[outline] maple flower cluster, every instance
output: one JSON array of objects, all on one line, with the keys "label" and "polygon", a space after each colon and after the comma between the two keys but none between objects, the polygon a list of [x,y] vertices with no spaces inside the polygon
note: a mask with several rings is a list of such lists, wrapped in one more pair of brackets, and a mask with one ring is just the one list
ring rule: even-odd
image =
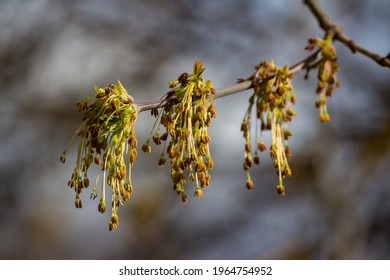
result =
[{"label": "maple flower cluster", "polygon": [[199,198],[203,197],[203,193],[202,189],[209,186],[211,176],[209,170],[212,169],[214,164],[211,158],[209,144],[211,141],[208,131],[212,118],[216,118],[216,113],[213,100],[213,95],[215,91],[210,80],[204,81],[202,74],[205,69],[200,61],[196,61],[193,67],[192,74],[184,73],[179,76],[177,80],[171,81],[169,85],[171,89],[166,95],[163,101],[165,105],[160,112],[156,109],[151,112],[157,117],[156,123],[160,120],[156,129],[153,128],[150,136],[141,149],[145,152],[151,152],[150,138],[157,145],[164,143],[164,147],[158,162],[159,166],[165,166],[167,156],[170,160],[171,170],[171,177],[175,191],[181,198],[184,203],[188,203],[188,197],[184,188],[188,179],[195,182],[196,189],[194,195]]},{"label": "maple flower cluster", "polygon": [[[296,99],[291,82],[292,76],[287,65],[281,68],[277,67],[271,62],[263,61],[255,67],[256,71],[253,77],[253,84],[254,92],[249,100],[249,105],[242,123],[241,128],[245,142],[245,146],[243,169],[247,172],[246,185],[248,189],[253,189],[253,183],[249,171],[253,163],[260,164],[259,152],[265,151],[267,147],[263,139],[263,132],[267,130],[271,130],[271,135],[270,156],[277,171],[279,181],[277,187],[277,192],[281,195],[285,195],[285,190],[283,184],[283,178],[292,174],[287,158],[291,156],[291,152],[288,145],[288,141],[292,134],[288,128],[288,124],[296,114],[292,107]],[[253,157],[252,156],[252,118],[255,117],[255,147]],[[252,116],[253,112],[256,115]]]},{"label": "maple flower cluster", "polygon": [[[90,197],[94,199],[100,196],[97,209],[101,214],[106,212],[106,189],[111,190],[111,218],[109,222],[109,231],[115,230],[119,226],[118,210],[131,196],[133,189],[131,178],[131,170],[137,157],[137,141],[134,127],[139,111],[147,110],[132,99],[119,81],[116,85],[112,84],[105,88],[95,87],[96,95],[77,102],[76,106],[83,115],[83,122],[62,154],[60,159],[64,164],[67,151],[76,136],[80,137],[77,158],[68,186],[76,192],[75,204],[76,208],[82,208],[81,192],[90,186],[88,170],[94,163],[99,169]],[[193,181],[195,185],[194,197],[203,198],[203,189],[209,186],[211,177],[210,172],[214,165],[210,151],[211,139],[208,132],[212,119],[216,117],[214,102],[215,90],[209,80],[204,80],[202,75],[205,69],[200,61],[195,61],[191,74],[183,73],[175,80],[169,82],[170,89],[163,97],[160,104],[148,108],[156,119],[155,123],[146,142],[142,147],[142,151],[148,153],[152,152],[151,141],[163,147],[157,164],[164,167],[170,159],[171,175],[174,190],[184,203],[189,202],[185,187],[188,180]],[[278,67],[272,62],[263,61],[255,67],[255,73],[245,81],[250,80],[253,93],[249,99],[249,104],[241,125],[244,141],[244,157],[243,168],[246,172],[246,187],[253,190],[253,182],[249,171],[253,164],[260,164],[259,153],[268,149],[278,177],[277,194],[284,196],[283,178],[293,175],[287,160],[292,155],[288,143],[292,134],[287,125],[296,114],[292,107],[297,102],[292,83],[293,72],[286,66]],[[338,65],[336,61],[336,52],[332,42],[332,36],[328,33],[325,39],[311,38],[306,48],[310,51],[318,47],[322,57],[315,65],[306,66],[307,71],[313,68],[318,67],[316,98],[316,106],[319,110],[319,121],[324,122],[330,120],[326,105],[327,99],[339,85],[337,78]],[[268,148],[262,136],[265,131],[271,131],[271,142]]]},{"label": "maple flower cluster", "polygon": [[80,197],[82,190],[88,188],[90,184],[88,175],[88,171],[91,165],[95,164],[99,167],[99,171],[93,187],[90,198],[96,199],[99,195],[97,190],[100,182],[101,185],[100,198],[98,206],[98,211],[103,214],[106,209],[106,187],[111,188],[111,218],[109,224],[109,230],[115,230],[119,223],[117,212],[118,207],[123,205],[130,197],[132,192],[131,173],[131,169],[137,156],[137,141],[134,127],[138,113],[136,109],[132,104],[133,100],[128,95],[122,84],[118,81],[117,85],[112,84],[105,88],[97,88],[95,85],[96,96],[92,98],[89,97],[76,103],[80,112],[84,112],[83,122],[61,156],[61,161],[65,163],[66,153],[71,143],[77,135],[81,138],[79,143],[77,158],[74,169],[68,184],[75,191],[76,195],[75,204],[76,208],[82,208],[82,202]]},{"label": "maple flower cluster", "polygon": [[337,78],[337,72],[339,68],[336,59],[336,50],[332,43],[333,38],[329,33],[324,39],[316,38],[310,38],[306,47],[306,49],[310,51],[316,47],[320,47],[323,59],[319,63],[318,68],[316,96],[316,100],[315,105],[319,110],[319,118],[320,122],[325,122],[330,120],[330,117],[327,111],[327,97],[331,97],[333,93],[335,87],[339,88],[340,84]]}]

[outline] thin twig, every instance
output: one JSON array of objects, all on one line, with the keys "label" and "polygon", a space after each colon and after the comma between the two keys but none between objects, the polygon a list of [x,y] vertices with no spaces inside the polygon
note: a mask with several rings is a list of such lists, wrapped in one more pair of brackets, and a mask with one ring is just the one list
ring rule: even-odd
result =
[{"label": "thin twig", "polygon": [[320,26],[326,33],[330,33],[334,35],[334,39],[339,41],[348,47],[353,53],[357,52],[373,60],[383,67],[390,67],[390,53],[385,57],[364,48],[357,44],[342,31],[341,28],[334,24],[334,23],[322,10],[318,4],[317,0],[304,0],[304,4],[308,7],[317,20]]},{"label": "thin twig", "polygon": [[[247,79],[243,80],[243,81],[233,85],[220,89],[216,89],[215,93],[214,98],[215,99],[221,98],[232,94],[247,90],[253,87],[253,75]],[[305,69],[308,70],[314,65],[322,59],[320,50],[317,50],[316,52],[290,67],[290,72],[294,75]],[[143,102],[134,103],[133,105],[137,108],[139,112],[160,108],[165,106],[169,100],[158,100]],[[271,76],[267,78],[272,78]]]}]

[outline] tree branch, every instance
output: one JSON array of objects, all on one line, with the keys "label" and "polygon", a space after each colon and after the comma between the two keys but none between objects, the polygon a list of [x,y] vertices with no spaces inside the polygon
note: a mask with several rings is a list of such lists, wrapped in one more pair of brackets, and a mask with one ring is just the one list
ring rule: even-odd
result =
[{"label": "tree branch", "polygon": [[364,48],[357,44],[342,31],[341,28],[334,24],[332,20],[323,12],[321,8],[318,4],[317,0],[304,0],[304,4],[306,5],[317,20],[320,26],[325,32],[329,34],[333,34],[333,38],[339,41],[348,47],[353,53],[357,52],[371,59],[376,62],[380,65],[384,67],[390,67],[390,53],[385,57]]},{"label": "tree branch", "polygon": [[[253,87],[253,81],[254,76],[252,75],[246,79],[236,84],[220,89],[216,89],[214,96],[214,100],[215,99],[221,98],[232,94],[247,90]],[[316,52],[290,67],[290,72],[294,75],[304,70],[308,70],[312,67],[322,59],[321,51],[317,50]],[[137,108],[139,112],[160,108],[165,106],[170,100],[168,99],[162,99],[158,100],[151,101],[134,103],[132,104]],[[273,77],[268,77],[269,79]]]}]

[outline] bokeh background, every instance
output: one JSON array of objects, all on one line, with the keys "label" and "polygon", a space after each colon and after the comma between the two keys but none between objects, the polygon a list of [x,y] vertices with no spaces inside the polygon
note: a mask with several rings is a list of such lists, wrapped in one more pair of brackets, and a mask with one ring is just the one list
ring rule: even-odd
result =
[{"label": "bokeh background", "polygon": [[[115,232],[108,232],[109,210],[103,215],[97,212],[97,201],[89,200],[89,193],[83,193],[83,209],[74,208],[74,193],[67,185],[76,155],[77,143],[70,150],[66,164],[60,163],[59,156],[81,121],[81,117],[74,105],[76,101],[93,94],[93,82],[102,88],[119,79],[137,101],[157,100],[168,90],[167,83],[183,72],[190,71],[195,60],[204,60],[205,78],[211,79],[216,89],[235,83],[236,79],[249,76],[259,61],[273,59],[277,65],[292,64],[307,56],[304,46],[308,37],[324,35],[302,1],[235,1],[231,0],[167,1],[150,0],[134,1],[92,1],[4,0],[0,5],[0,259],[388,259],[390,255],[390,187],[389,171],[390,157],[390,71],[336,43],[339,58],[341,87],[327,105],[333,121],[323,124],[318,122],[315,107],[315,73],[305,82],[302,73],[293,80],[298,100],[295,109],[299,115],[291,125],[293,136],[291,140],[293,177],[285,179],[286,197],[276,195],[277,177],[267,154],[262,154],[262,165],[251,170],[255,185],[253,192],[245,188],[245,173],[242,168],[244,146],[240,129],[250,92],[242,92],[216,101],[217,117],[209,129],[212,139],[211,151],[215,163],[210,186],[201,200],[190,196],[190,203],[183,205],[172,189],[169,169],[157,167],[159,148],[149,155],[140,152],[133,173],[134,193],[127,205],[119,210],[120,226]],[[372,50],[385,55],[390,51],[390,2],[386,0],[368,1],[333,1],[319,1],[323,8],[355,41]],[[140,115],[136,125],[139,147],[146,139],[154,120],[147,112]],[[188,193],[195,187],[188,184]]]}]

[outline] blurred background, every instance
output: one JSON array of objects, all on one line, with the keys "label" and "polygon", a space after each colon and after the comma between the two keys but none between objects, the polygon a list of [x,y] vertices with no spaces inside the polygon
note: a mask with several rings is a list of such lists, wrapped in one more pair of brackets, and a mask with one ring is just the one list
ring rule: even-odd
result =
[{"label": "blurred background", "polygon": [[[239,126],[246,110],[250,90],[216,100],[217,117],[209,129],[212,138],[211,151],[215,165],[209,187],[202,200],[191,196],[189,203],[183,205],[172,189],[169,168],[157,167],[159,147],[151,154],[139,153],[133,172],[134,193],[127,205],[119,209],[120,225],[115,232],[108,232],[109,210],[102,216],[97,210],[98,201],[89,200],[89,192],[83,193],[83,209],[74,208],[74,191],[67,186],[76,157],[77,144],[72,145],[65,164],[59,161],[60,154],[81,122],[81,117],[73,103],[93,93],[93,82],[102,87],[120,80],[131,95],[138,101],[158,100],[168,89],[168,82],[183,72],[191,71],[194,60],[202,60],[206,69],[204,76],[217,88],[228,86],[251,74],[258,61],[274,59],[276,65],[293,64],[308,55],[304,49],[309,36],[324,36],[316,21],[301,1],[206,1],[161,1],[153,0],[131,1],[92,1],[2,0],[0,7],[0,259],[386,259],[390,258],[390,181],[389,177],[390,151],[390,72],[361,55],[353,54],[337,42],[341,86],[327,105],[332,122],[320,124],[314,107],[316,80],[315,73],[305,82],[302,73],[294,79],[298,116],[290,126],[293,136],[290,142],[293,177],[285,179],[286,197],[279,197],[276,192],[277,176],[267,153],[261,154],[262,164],[251,169],[255,188],[249,192],[245,186],[245,173],[242,169],[244,145]],[[386,0],[370,1],[343,0],[319,1],[324,10],[354,40],[367,48],[384,55],[390,51],[390,2]],[[136,126],[140,150],[154,122],[149,112],[139,115]],[[195,186],[187,184],[187,191],[190,195]]]}]

